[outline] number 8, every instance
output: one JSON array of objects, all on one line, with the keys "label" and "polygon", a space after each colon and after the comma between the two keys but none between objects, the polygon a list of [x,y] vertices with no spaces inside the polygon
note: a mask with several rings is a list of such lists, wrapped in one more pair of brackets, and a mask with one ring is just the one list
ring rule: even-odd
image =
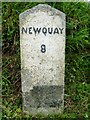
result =
[{"label": "number 8", "polygon": [[41,52],[44,53],[46,52],[46,47],[43,43],[41,46]]}]

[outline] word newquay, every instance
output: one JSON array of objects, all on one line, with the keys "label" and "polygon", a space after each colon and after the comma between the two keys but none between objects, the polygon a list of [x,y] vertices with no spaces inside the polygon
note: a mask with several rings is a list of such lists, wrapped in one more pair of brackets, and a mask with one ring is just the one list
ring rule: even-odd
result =
[{"label": "word newquay", "polygon": [[51,27],[53,28],[47,27],[49,28],[43,27],[44,28],[38,27],[32,27],[26,28],[28,27],[22,27],[21,31],[23,35],[24,34],[35,34],[36,35],[42,33],[46,36],[48,34],[62,34],[63,33],[63,29],[65,28],[56,28],[58,27],[55,28]]}]

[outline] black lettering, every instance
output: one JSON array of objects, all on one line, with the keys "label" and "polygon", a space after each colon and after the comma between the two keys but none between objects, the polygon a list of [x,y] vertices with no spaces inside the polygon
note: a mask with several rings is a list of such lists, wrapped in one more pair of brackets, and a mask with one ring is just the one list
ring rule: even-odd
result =
[{"label": "black lettering", "polygon": [[27,28],[22,27],[22,35],[23,33],[24,31],[27,35]]},{"label": "black lettering", "polygon": [[58,28],[55,28],[54,33],[55,35],[56,33],[59,34],[59,32]]},{"label": "black lettering", "polygon": [[37,28],[33,27],[33,29],[35,33],[36,36],[37,32],[39,34],[41,30],[41,28]]},{"label": "black lettering", "polygon": [[48,33],[51,34],[52,34],[53,30],[53,28],[48,28]]},{"label": "black lettering", "polygon": [[41,46],[41,52],[44,53],[46,52],[46,47],[43,43]]},{"label": "black lettering", "polygon": [[62,35],[62,32],[64,28],[61,29],[60,27],[59,29]]},{"label": "black lettering", "polygon": [[32,34],[31,30],[32,28],[31,26],[29,29],[29,34]]},{"label": "black lettering", "polygon": [[42,33],[46,36],[47,30],[45,27],[42,29]]}]

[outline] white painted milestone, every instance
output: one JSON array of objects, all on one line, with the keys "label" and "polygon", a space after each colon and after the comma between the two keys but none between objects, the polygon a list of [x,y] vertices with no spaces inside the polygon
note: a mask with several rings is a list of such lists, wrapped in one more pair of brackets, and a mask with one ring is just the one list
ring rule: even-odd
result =
[{"label": "white painted milestone", "polygon": [[59,113],[63,110],[64,100],[64,81],[65,61],[65,14],[58,10],[51,7],[51,6],[44,4],[40,4],[30,9],[29,9],[20,14],[19,19],[20,17],[20,38],[21,58],[21,78],[22,82],[23,102],[23,111],[26,112],[33,114],[41,113],[44,114]]}]

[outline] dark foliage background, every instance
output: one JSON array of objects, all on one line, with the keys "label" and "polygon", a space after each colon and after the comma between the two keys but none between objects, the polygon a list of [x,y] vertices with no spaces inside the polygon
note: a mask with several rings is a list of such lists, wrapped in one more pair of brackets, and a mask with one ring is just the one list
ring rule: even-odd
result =
[{"label": "dark foliage background", "polygon": [[[66,68],[65,71],[65,95],[64,100],[65,98],[65,104],[64,113],[61,115],[57,115],[55,116],[51,115],[46,118],[46,119],[50,120],[54,120],[62,118],[89,118],[89,111],[90,113],[88,106],[90,106],[88,99],[89,97],[90,84],[89,80],[90,68],[90,38],[90,20],[89,22],[90,16],[90,7],[88,3],[78,2],[66,2],[57,3],[54,2],[50,3],[45,3],[59,10],[60,10],[66,14],[66,59],[65,64]],[[8,119],[31,119],[29,120],[36,119],[41,120],[46,117],[39,115],[38,115],[34,117],[29,115],[25,115],[22,111],[22,103],[21,86],[20,65],[21,65],[20,60],[20,51],[19,20],[19,14],[24,11],[40,3],[33,3],[23,2],[25,3],[19,2],[11,2],[13,3],[7,2],[9,3],[2,3],[2,46],[3,44],[2,51],[2,63],[3,61],[2,70],[2,84],[3,82],[2,89],[2,95],[3,101],[2,105],[3,113],[3,120]]]}]

